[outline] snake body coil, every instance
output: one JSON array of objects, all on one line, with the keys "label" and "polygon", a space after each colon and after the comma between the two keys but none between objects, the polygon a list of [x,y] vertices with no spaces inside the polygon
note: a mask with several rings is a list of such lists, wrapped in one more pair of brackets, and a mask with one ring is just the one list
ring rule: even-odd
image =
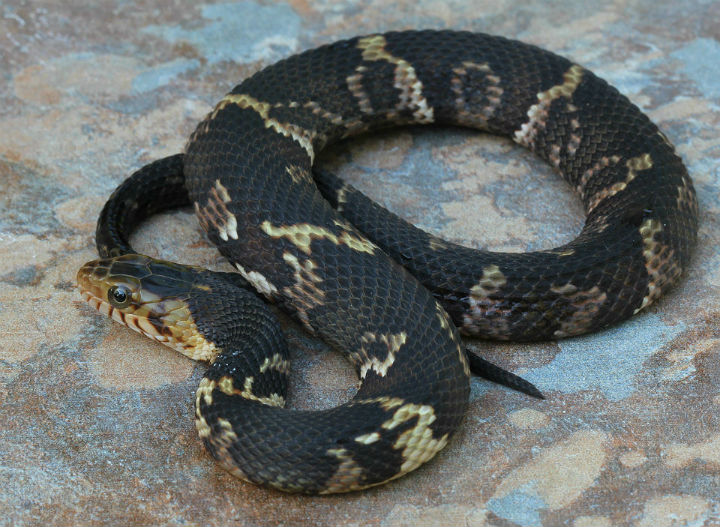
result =
[{"label": "snake body coil", "polygon": [[[392,33],[355,38],[296,55],[256,73],[226,95],[192,135],[184,155],[166,161],[185,178],[181,186],[189,198],[208,237],[258,292],[296,316],[307,328],[347,355],[363,380],[356,396],[345,405],[322,412],[282,410],[286,357],[274,336],[255,339],[249,349],[232,349],[238,329],[221,313],[237,278],[221,278],[209,285],[195,281],[184,298],[203,298],[203,309],[181,306],[150,324],[110,313],[149,335],[162,336],[191,356],[213,362],[196,395],[196,425],[206,445],[226,469],[247,480],[285,490],[321,493],[354,490],[388,481],[416,468],[441,450],[461,421],[469,396],[468,364],[448,312],[465,333],[494,338],[527,340],[575,335],[615,323],[652,304],[686,269],[697,228],[697,201],[687,172],[665,136],[625,97],[583,68],[546,51],[504,38],[462,32],[429,31]],[[525,254],[501,254],[472,251],[438,240],[410,227],[331,176],[317,176],[328,203],[314,182],[311,169],[316,154],[328,144],[348,136],[391,125],[432,123],[463,125],[510,137],[550,162],[579,193],[589,218],[579,238],[561,248]],[[125,256],[80,271],[103,285],[119,265],[126,284],[137,261]],[[95,284],[91,300],[105,295],[122,311],[125,297],[141,296],[127,284],[122,291]],[[127,242],[100,231],[97,242],[103,256]],[[121,215],[128,225],[143,214],[125,211]],[[176,279],[174,272],[162,271],[162,286]],[[153,263],[140,260],[139,267],[150,277]],[[182,319],[181,329],[168,329],[172,319]],[[385,253],[414,273],[424,287]],[[149,198],[139,209],[152,209],[154,200]]]}]

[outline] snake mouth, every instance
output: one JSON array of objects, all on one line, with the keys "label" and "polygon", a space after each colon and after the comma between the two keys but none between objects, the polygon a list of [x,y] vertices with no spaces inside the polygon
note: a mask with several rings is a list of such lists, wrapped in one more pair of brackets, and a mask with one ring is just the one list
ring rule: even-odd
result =
[{"label": "snake mouth", "polygon": [[164,344],[194,360],[213,361],[218,352],[216,346],[202,335],[195,324],[190,304],[193,289],[197,287],[192,280],[194,271],[190,268],[136,254],[129,254],[117,257],[91,261],[82,266],[76,276],[78,290],[84,301],[97,311],[127,327],[147,337]]},{"label": "snake mouth", "polygon": [[103,284],[91,279],[90,275],[83,271],[97,262],[97,261],[87,263],[77,274],[78,290],[83,300],[94,309],[109,318],[147,337],[168,345],[170,338],[162,329],[164,325],[154,324],[152,318],[141,314],[125,311],[112,305],[104,292],[112,286],[106,285],[103,289]]}]

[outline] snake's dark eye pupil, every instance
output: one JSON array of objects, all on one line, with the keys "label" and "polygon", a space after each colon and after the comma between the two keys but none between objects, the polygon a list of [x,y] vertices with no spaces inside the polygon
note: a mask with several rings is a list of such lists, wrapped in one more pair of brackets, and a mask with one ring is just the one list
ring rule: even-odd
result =
[{"label": "snake's dark eye pupil", "polygon": [[126,304],[129,300],[130,296],[129,292],[126,288],[122,287],[115,286],[110,288],[108,292],[108,297],[110,302],[115,305],[122,305]]}]

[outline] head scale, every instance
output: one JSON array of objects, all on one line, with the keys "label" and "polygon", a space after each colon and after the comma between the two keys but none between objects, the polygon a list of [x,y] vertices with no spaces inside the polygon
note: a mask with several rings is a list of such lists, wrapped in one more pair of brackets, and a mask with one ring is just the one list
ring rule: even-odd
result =
[{"label": "head scale", "polygon": [[161,342],[194,359],[208,360],[215,355],[214,346],[198,333],[188,302],[189,298],[199,290],[196,284],[197,270],[191,267],[158,260],[143,255],[130,254],[121,256],[96,260],[87,263],[77,272],[77,281],[82,297],[95,309],[132,329]]}]

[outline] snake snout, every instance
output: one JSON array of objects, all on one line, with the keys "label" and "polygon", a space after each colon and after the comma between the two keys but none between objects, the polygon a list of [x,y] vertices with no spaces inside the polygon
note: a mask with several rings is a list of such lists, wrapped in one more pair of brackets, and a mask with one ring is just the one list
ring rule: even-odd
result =
[{"label": "snake snout", "polygon": [[76,276],[78,287],[83,297],[88,301],[101,304],[107,304],[110,308],[132,311],[138,308],[142,299],[142,290],[141,283],[142,275],[136,272],[120,272],[117,268],[118,258],[92,260],[83,265],[79,270]]},{"label": "snake snout", "polygon": [[196,360],[207,360],[215,355],[214,346],[206,341],[198,332],[188,303],[197,288],[196,280],[197,272],[192,268],[136,254],[127,255],[91,261],[82,266],[77,274],[77,284],[83,299],[100,312],[122,324],[148,337],[161,342]]},{"label": "snake snout", "polygon": [[[143,275],[135,269],[128,273],[127,261],[119,262],[119,258],[110,258],[90,261],[83,265],[79,270],[76,276],[78,288],[83,299],[95,309],[105,315],[148,336],[155,338],[158,333],[156,325],[152,323],[153,316],[144,307],[145,302],[143,298],[146,294],[142,288],[141,282]],[[131,265],[137,266],[141,261],[131,261]],[[119,266],[126,269],[118,269]]]}]

